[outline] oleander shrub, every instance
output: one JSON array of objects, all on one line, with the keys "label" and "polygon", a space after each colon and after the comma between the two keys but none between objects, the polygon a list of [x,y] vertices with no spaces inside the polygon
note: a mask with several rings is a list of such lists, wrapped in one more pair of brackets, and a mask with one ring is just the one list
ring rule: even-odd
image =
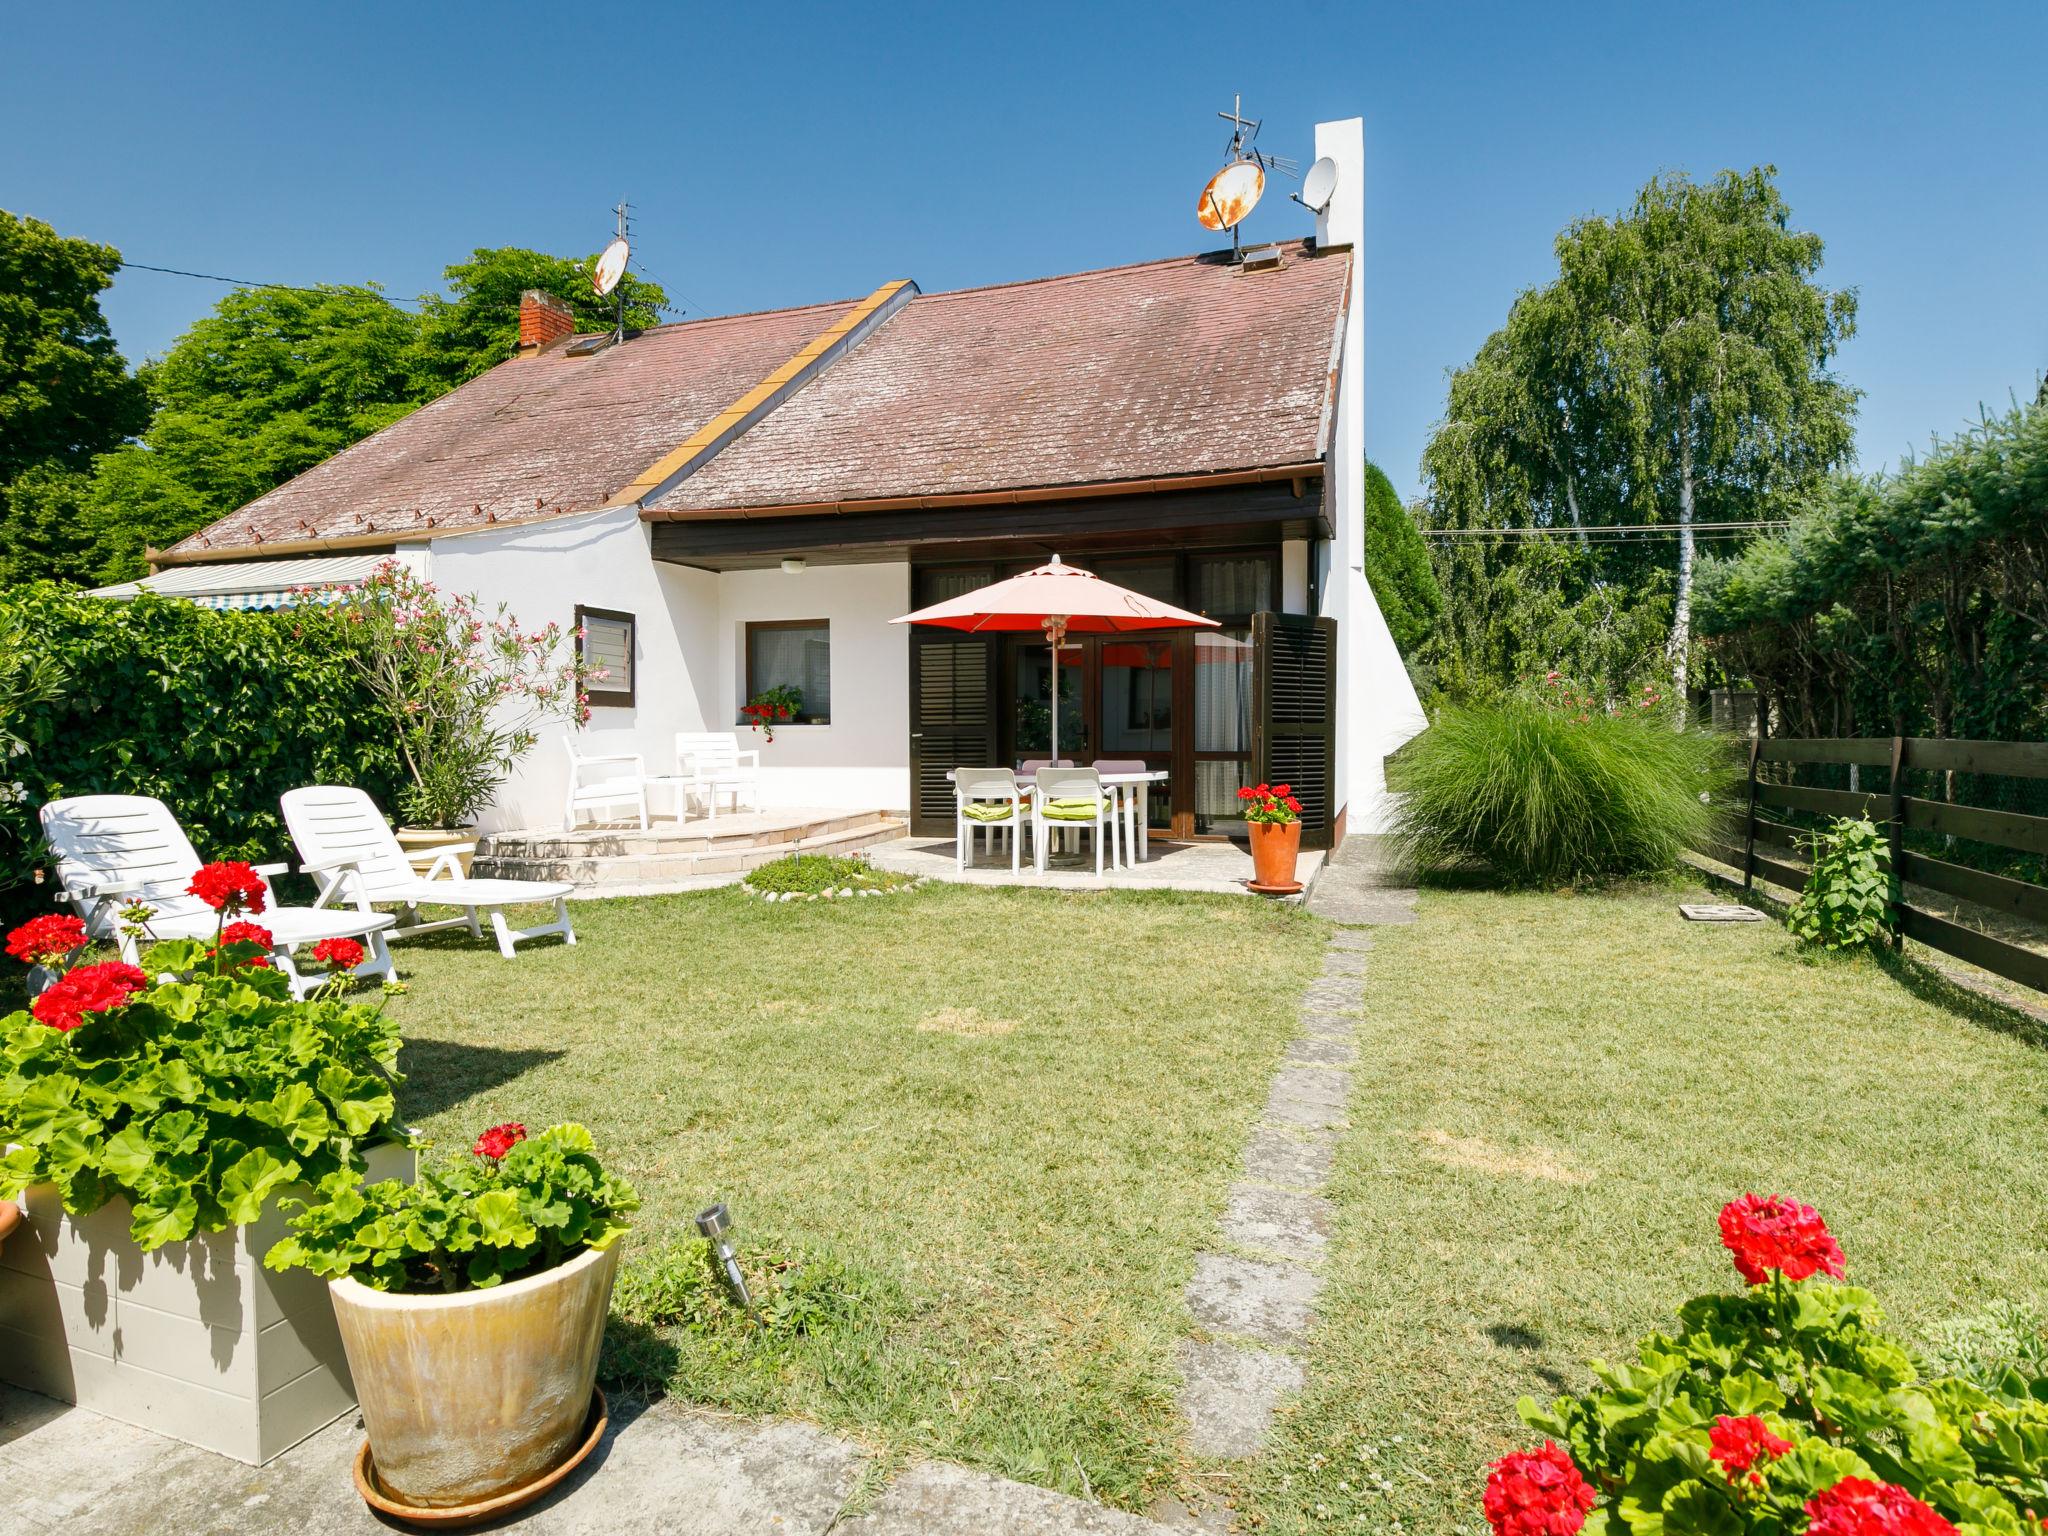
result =
[{"label": "oleander shrub", "polygon": [[9,794],[0,797],[0,921],[13,922],[49,906],[48,886],[36,889],[35,872],[47,867],[36,810],[48,800],[93,792],[155,795],[172,808],[204,858],[276,859],[290,852],[278,805],[282,791],[310,783],[356,784],[388,809],[408,781],[388,729],[374,713],[331,618],[323,611],[225,612],[146,594],[121,603],[39,584],[0,590],[0,633],[15,633],[62,682],[52,695],[24,699],[6,726],[22,746],[4,764]]},{"label": "oleander shrub", "polygon": [[1398,850],[1412,867],[1427,870],[1479,861],[1512,886],[1552,886],[1595,883],[1665,871],[1711,828],[1717,812],[1702,798],[1722,792],[1733,778],[1733,754],[1724,738],[1693,729],[1677,730],[1662,709],[1633,707],[1613,714],[1598,708],[1561,707],[1555,699],[1517,697],[1494,703],[1447,706],[1403,752],[1395,834]]}]

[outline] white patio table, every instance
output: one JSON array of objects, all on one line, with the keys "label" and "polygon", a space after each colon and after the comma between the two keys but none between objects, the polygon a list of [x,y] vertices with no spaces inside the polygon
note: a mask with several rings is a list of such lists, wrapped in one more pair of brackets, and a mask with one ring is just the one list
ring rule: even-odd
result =
[{"label": "white patio table", "polygon": [[[1149,852],[1149,795],[1152,784],[1166,785],[1170,778],[1169,770],[1160,769],[1143,772],[1103,773],[1099,777],[1104,788],[1113,792],[1117,802],[1114,815],[1125,825],[1117,841],[1117,866],[1127,868],[1146,859]],[[1033,788],[1036,775],[1019,772],[1015,778],[1020,789]],[[951,782],[957,770],[948,770],[946,777]]]}]

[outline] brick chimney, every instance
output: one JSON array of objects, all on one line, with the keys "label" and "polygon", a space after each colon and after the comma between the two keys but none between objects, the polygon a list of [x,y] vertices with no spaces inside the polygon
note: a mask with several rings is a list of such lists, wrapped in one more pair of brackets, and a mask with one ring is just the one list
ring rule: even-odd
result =
[{"label": "brick chimney", "polygon": [[571,336],[575,330],[574,318],[568,306],[554,295],[538,290],[525,290],[520,296],[518,355],[531,355]]}]

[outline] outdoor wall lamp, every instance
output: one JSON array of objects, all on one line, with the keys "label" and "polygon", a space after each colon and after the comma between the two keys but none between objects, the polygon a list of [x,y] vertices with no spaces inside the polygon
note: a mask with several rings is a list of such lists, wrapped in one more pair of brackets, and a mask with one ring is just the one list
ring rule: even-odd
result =
[{"label": "outdoor wall lamp", "polygon": [[807,567],[807,560],[802,557],[784,557],[780,563],[783,572],[789,574],[801,574]]},{"label": "outdoor wall lamp", "polygon": [[745,1307],[750,1317],[758,1321],[758,1314],[734,1250],[726,1236],[732,1225],[728,1208],[722,1201],[703,1210],[695,1219],[698,1230],[711,1245],[716,1259],[726,1281],[735,1296]]}]

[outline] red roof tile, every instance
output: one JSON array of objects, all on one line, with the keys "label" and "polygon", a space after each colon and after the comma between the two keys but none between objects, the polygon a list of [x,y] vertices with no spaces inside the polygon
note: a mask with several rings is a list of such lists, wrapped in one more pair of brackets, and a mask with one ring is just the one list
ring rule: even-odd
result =
[{"label": "red roof tile", "polygon": [[777,506],[1030,488],[1300,464],[1317,460],[1330,369],[1348,277],[1348,253],[1316,257],[1292,245],[1280,269],[1246,273],[1207,257],[1188,257],[1001,286],[919,296],[855,350],[653,505],[662,510]]},{"label": "red roof tile", "polygon": [[563,347],[512,359],[283,484],[175,547],[182,554],[265,543],[456,528],[550,511],[571,512],[595,507],[784,362],[852,306],[846,302],[661,326],[590,356],[570,357]]}]

